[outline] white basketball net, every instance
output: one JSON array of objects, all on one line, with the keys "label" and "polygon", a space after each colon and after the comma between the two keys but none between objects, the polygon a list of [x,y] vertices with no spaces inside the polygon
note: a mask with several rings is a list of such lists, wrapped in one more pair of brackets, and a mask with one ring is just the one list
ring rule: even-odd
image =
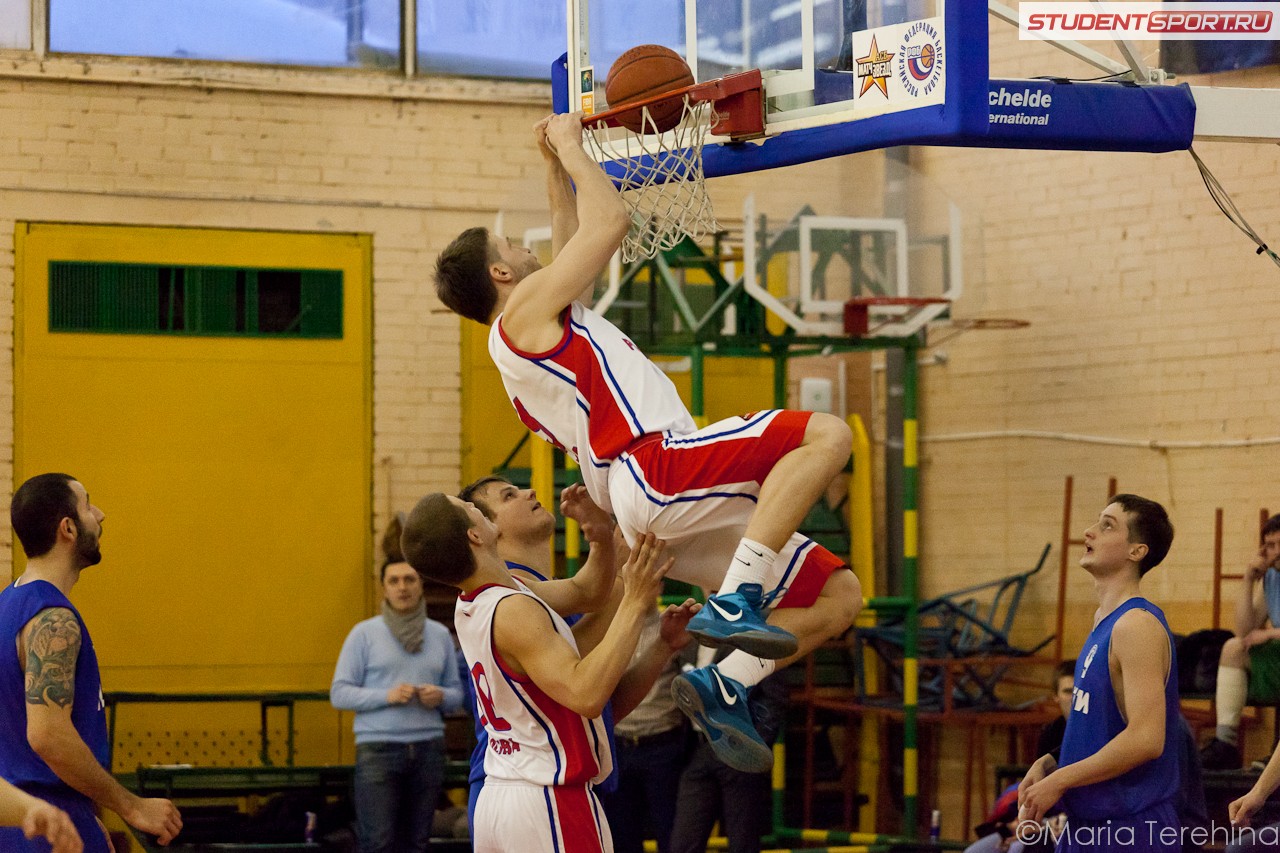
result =
[{"label": "white basketball net", "polygon": [[613,162],[620,171],[608,170],[618,186],[631,218],[631,227],[623,245],[623,263],[629,263],[639,258],[652,258],[662,251],[671,249],[686,237],[695,239],[717,230],[718,226],[705,185],[702,158],[703,143],[709,129],[713,110],[710,101],[691,102],[686,96],[680,122],[669,132],[659,133],[647,107],[642,108],[642,132],[637,133],[624,128],[607,128],[603,122],[587,126],[584,136],[590,152],[604,167]]}]

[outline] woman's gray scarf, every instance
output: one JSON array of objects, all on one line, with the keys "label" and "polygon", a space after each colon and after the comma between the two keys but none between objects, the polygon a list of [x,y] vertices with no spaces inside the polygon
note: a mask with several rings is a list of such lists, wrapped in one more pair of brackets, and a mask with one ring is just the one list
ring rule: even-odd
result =
[{"label": "woman's gray scarf", "polygon": [[397,612],[384,598],[382,605],[382,617],[395,638],[409,654],[416,654],[423,649],[426,612],[425,601],[420,601],[415,609],[406,613]]}]

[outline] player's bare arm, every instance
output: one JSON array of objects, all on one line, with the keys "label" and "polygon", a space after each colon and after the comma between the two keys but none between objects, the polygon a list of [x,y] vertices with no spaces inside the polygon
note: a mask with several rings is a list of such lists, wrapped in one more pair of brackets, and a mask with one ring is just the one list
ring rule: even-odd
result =
[{"label": "player's bare arm", "polygon": [[0,779],[0,826],[20,827],[28,839],[40,837],[49,842],[51,849],[50,853],[81,853],[83,848],[82,841],[74,825],[66,813],[46,802],[30,795]]},{"label": "player's bare arm", "polygon": [[572,629],[580,654],[586,655],[598,645],[606,633],[621,602],[624,591],[624,585],[620,578],[615,581],[615,585],[604,607],[596,611],[585,613],[577,620]]},{"label": "player's bare arm", "polygon": [[114,811],[132,826],[157,836],[160,844],[165,845],[177,835],[182,825],[178,811],[169,800],[139,798],[120,785],[98,762],[75,728],[71,717],[75,696],[75,673],[82,642],[80,627],[75,615],[67,608],[50,608],[40,612],[25,626],[20,636],[19,656],[24,662],[28,741],[33,749],[61,780],[103,807]]},{"label": "player's bare arm", "polygon": [[[563,583],[563,579],[543,580],[518,568],[509,568],[511,575],[519,579],[546,603],[554,611],[562,616],[581,614],[580,618],[571,627],[580,655],[585,655],[596,647],[605,634],[621,600],[623,586],[620,579],[615,579],[614,589],[604,607],[594,611],[583,611],[551,606],[544,596],[546,590],[554,585]],[[553,599],[557,595],[552,593]]]},{"label": "player's bare arm", "polygon": [[[615,585],[615,590],[604,608],[591,612],[582,612],[580,617],[571,627],[578,650],[579,656],[585,655],[594,649],[604,637],[621,600],[622,584],[619,579]],[[540,585],[557,581],[542,581],[518,569],[510,569],[512,576],[517,577],[528,586],[537,595],[541,596],[543,590]],[[562,616],[573,615],[574,611],[562,613],[558,608],[550,608]]]},{"label": "player's bare arm", "polygon": [[1244,826],[1249,825],[1252,816],[1260,810],[1275,790],[1280,787],[1280,749],[1276,749],[1256,782],[1249,792],[1228,805],[1228,815],[1232,824]]},{"label": "player's bare arm", "polygon": [[687,599],[679,605],[669,605],[662,614],[659,634],[644,646],[627,669],[611,697],[616,721],[623,719],[642,702],[669,661],[693,639],[686,629],[689,621],[702,606],[692,599]]},{"label": "player's bare arm", "polygon": [[[578,573],[571,577],[540,581],[520,573],[521,580],[554,611],[562,616],[577,614],[586,614],[594,619],[596,614],[605,614],[607,621],[608,613],[619,602],[611,593],[614,587],[614,561],[611,548],[609,557],[594,552]],[[583,572],[590,572],[591,578],[575,583]]]},{"label": "player's bare arm", "polygon": [[624,568],[623,577],[626,589],[617,613],[604,638],[594,650],[580,658],[569,644],[555,633],[544,606],[525,596],[509,596],[500,603],[494,619],[494,640],[496,648],[515,671],[532,679],[539,688],[554,700],[575,712],[588,717],[598,716],[621,678],[634,652],[647,611],[653,607],[664,577],[671,566],[671,561],[661,562],[662,545],[651,536],[646,535]]},{"label": "player's bare arm", "polygon": [[1055,770],[1021,792],[1020,801],[1028,819],[1039,820],[1066,790],[1111,779],[1162,755],[1165,737],[1165,684],[1170,672],[1169,637],[1153,614],[1135,609],[1121,616],[1113,629],[1109,665],[1118,703],[1127,726],[1098,752],[1080,761]]},{"label": "player's bare arm", "polygon": [[1269,567],[1268,553],[1265,546],[1257,552],[1244,569],[1240,595],[1236,602],[1234,628],[1237,637],[1244,638],[1254,631],[1262,627],[1268,617],[1261,580]]},{"label": "player's bare arm", "polygon": [[[615,577],[614,585],[605,606],[598,610],[583,615],[573,627],[574,636],[581,654],[585,654],[595,648],[603,638],[621,602],[625,586],[620,577]],[[629,559],[630,551],[619,528],[614,527],[612,538],[614,553],[614,565],[622,565]]]},{"label": "player's bare arm", "polygon": [[561,495],[561,515],[578,523],[589,548],[588,559],[572,577],[541,582],[531,586],[539,597],[559,614],[593,613],[606,609],[615,602],[612,597],[617,575],[617,553],[615,549],[614,529],[611,517],[592,501],[583,485],[573,484],[566,488]]},{"label": "player's bare arm", "polygon": [[[1029,817],[1034,813],[1034,809],[1030,806],[1026,794],[1034,788],[1057,769],[1057,762],[1054,756],[1050,753],[1042,756],[1032,763],[1018,787],[1018,815],[1015,828],[1015,837],[1028,837],[1024,833],[1039,831],[1039,818]],[[1020,827],[1024,822],[1031,826],[1025,828]]]},{"label": "player's bare arm", "polygon": [[622,201],[610,178],[586,153],[582,146],[581,113],[553,115],[546,124],[546,141],[576,189],[576,211],[579,222],[589,224],[576,230],[549,266],[529,274],[511,293],[503,313],[503,330],[515,346],[531,352],[540,352],[554,346],[562,336],[561,312],[592,286],[621,244],[629,226],[629,219]]},{"label": "player's bare arm", "polygon": [[79,623],[72,612],[64,608],[52,608],[43,611],[34,618],[26,635],[26,653],[25,692],[28,705],[52,706],[62,709],[71,709],[75,695],[75,670],[81,644],[81,632]]},{"label": "player's bare arm", "polygon": [[1057,762],[1054,756],[1050,753],[1042,756],[1031,764],[1019,785],[1019,803],[1022,803],[1024,792],[1031,787],[1044,779],[1057,769]]},{"label": "player's bare arm", "polygon": [[548,142],[546,132],[550,116],[535,124],[535,136],[546,167],[547,190],[552,222],[552,258],[556,257],[578,229],[577,204],[571,180]]}]

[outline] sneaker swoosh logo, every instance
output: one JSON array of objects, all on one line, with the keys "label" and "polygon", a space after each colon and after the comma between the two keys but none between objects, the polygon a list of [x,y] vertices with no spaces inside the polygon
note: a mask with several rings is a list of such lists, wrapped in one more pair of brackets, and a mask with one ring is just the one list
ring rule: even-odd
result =
[{"label": "sneaker swoosh logo", "polygon": [[732,692],[728,690],[721,677],[717,671],[712,670],[712,674],[715,679],[718,688],[725,704],[731,706],[737,704],[737,697]]},{"label": "sneaker swoosh logo", "polygon": [[742,617],[742,612],[730,613],[722,608],[714,599],[709,598],[708,603],[713,609],[718,614],[727,621],[732,622],[738,622]]},{"label": "sneaker swoosh logo", "polygon": [[763,557],[763,552],[757,551],[747,546],[747,550],[759,557]]}]

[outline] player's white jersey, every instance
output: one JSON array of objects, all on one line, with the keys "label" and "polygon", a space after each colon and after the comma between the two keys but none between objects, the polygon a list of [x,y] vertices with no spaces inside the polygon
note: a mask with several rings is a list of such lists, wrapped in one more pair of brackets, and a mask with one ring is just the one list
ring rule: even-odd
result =
[{"label": "player's white jersey", "polygon": [[545,353],[527,353],[513,346],[501,330],[502,315],[490,327],[489,351],[517,414],[528,429],[569,453],[578,463],[591,498],[605,510],[612,511],[607,482],[609,465],[641,435],[660,433],[684,435],[697,428],[671,380],[614,325],[579,302],[573,302],[564,317],[564,335],[557,345]]},{"label": "player's white jersey", "polygon": [[[546,606],[517,579],[518,588],[489,584],[469,594],[460,595],[455,608],[455,626],[474,686],[477,716],[489,735],[484,765],[486,778],[549,786],[594,783],[605,779],[613,767],[602,719],[588,719],[553,700],[525,676],[517,676],[505,667],[492,643],[494,615],[498,604],[509,595],[526,595]],[[559,615],[546,608],[558,633],[576,649],[576,643],[569,627]]]}]

